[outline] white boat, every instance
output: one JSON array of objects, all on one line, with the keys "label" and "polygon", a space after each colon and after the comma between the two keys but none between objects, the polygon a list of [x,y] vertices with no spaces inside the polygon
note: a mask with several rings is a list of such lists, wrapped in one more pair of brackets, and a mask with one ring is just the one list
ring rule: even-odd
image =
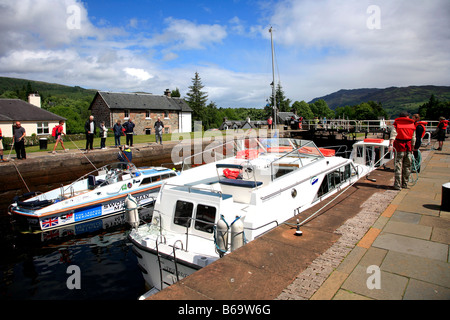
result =
[{"label": "white boat", "polygon": [[[165,181],[156,199],[151,223],[139,226],[131,231],[129,237],[147,285],[155,292],[170,285],[217,260],[323,200],[343,190],[381,165],[392,159],[392,152],[388,152],[388,142],[381,139],[363,141],[354,144],[351,159],[336,155],[335,150],[319,148],[311,141],[291,139],[255,139],[253,140],[239,140],[207,150],[204,157],[193,156],[184,160],[181,174]],[[199,166],[189,165],[194,158],[201,159],[211,158],[212,152],[216,160]],[[221,150],[228,150],[224,157]],[[228,156],[231,149],[233,156]]]},{"label": "white boat", "polygon": [[132,162],[117,162],[97,169],[81,177],[72,183],[40,194],[36,193],[27,194],[22,197],[15,197],[14,203],[10,205],[9,212],[17,218],[18,222],[25,220],[26,225],[32,230],[38,230],[45,231],[65,227],[72,224],[116,214],[125,211],[124,202],[126,195],[132,195],[142,207],[152,205],[160,188],[163,180],[178,174],[174,171],[163,167],[143,167],[137,168]]}]

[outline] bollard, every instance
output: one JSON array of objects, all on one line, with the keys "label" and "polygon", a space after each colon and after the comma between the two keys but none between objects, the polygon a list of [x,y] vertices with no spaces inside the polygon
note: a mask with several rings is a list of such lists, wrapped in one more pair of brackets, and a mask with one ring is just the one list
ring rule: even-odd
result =
[{"label": "bollard", "polygon": [[441,205],[441,210],[450,211],[450,182],[448,182],[442,185],[442,193],[441,198],[442,196]]}]

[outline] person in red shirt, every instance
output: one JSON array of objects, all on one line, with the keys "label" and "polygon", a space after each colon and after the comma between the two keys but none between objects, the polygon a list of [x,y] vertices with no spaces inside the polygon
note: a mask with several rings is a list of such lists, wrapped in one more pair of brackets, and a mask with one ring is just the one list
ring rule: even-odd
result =
[{"label": "person in red shirt", "polygon": [[442,151],[443,144],[445,140],[447,127],[449,121],[444,118],[445,117],[440,117],[439,119],[440,121],[437,127],[438,128],[437,139],[439,144],[438,151]]},{"label": "person in red shirt", "polygon": [[64,120],[60,120],[59,123],[59,125],[55,127],[54,134],[55,140],[56,140],[53,151],[52,152],[54,155],[56,152],[56,148],[59,142],[61,145],[65,152],[67,152],[67,150],[64,146],[64,144],[61,136],[64,134],[65,137],[65,133],[63,132]]},{"label": "person in red shirt", "polygon": [[407,186],[411,170],[412,161],[411,156],[415,142],[415,132],[416,128],[415,121],[409,118],[409,113],[405,112],[401,112],[398,118],[394,121],[393,128],[390,135],[390,143],[389,150],[396,149],[395,166],[395,174],[394,189],[399,190],[403,188],[407,188]]},{"label": "person in red shirt", "polygon": [[273,129],[273,120],[271,116],[267,119],[268,129]]}]

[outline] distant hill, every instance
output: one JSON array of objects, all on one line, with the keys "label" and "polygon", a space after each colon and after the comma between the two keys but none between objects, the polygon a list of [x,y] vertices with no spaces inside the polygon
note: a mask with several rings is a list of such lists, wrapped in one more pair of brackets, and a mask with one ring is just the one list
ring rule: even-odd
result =
[{"label": "distant hill", "polygon": [[46,97],[51,96],[67,98],[74,99],[85,99],[89,98],[93,99],[97,90],[89,89],[85,89],[81,87],[77,86],[72,87],[58,84],[22,79],[4,77],[0,77],[0,95],[7,91],[19,92],[22,94],[23,89],[27,90],[29,83],[34,91],[38,91],[40,95]]},{"label": "distant hill", "polygon": [[343,89],[331,94],[321,97],[316,98],[308,103],[312,103],[320,99],[324,100],[333,111],[338,107],[357,105],[364,102],[373,101],[382,104],[384,108],[390,115],[397,114],[401,111],[405,110],[411,113],[417,112],[419,106],[429,101],[432,94],[434,94],[435,98],[441,101],[450,101],[450,86],[437,86],[428,85],[424,86],[392,87],[382,89],[372,88],[345,90]]}]

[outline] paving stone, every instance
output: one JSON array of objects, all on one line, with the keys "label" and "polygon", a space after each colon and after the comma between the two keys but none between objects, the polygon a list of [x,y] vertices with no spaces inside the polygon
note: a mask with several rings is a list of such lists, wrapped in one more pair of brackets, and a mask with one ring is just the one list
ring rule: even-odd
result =
[{"label": "paving stone", "polygon": [[372,299],[355,293],[340,289],[333,298],[333,300],[374,300]]},{"label": "paving stone", "polygon": [[425,202],[423,198],[410,195],[405,196],[404,200],[398,205],[397,210],[415,213],[419,212],[423,214],[434,216],[438,216],[440,207],[440,201],[434,200],[434,192]]},{"label": "paving stone", "polygon": [[330,276],[323,284],[315,293],[311,298],[311,300],[331,300],[347,277],[347,274],[338,271],[334,271]]},{"label": "paving stone", "polygon": [[360,247],[355,247],[346,257],[342,262],[337,268],[337,271],[339,271],[343,273],[350,274],[352,271],[356,266],[367,251],[367,249]]},{"label": "paving stone", "polygon": [[409,280],[405,277],[394,274],[388,272],[380,271],[380,277],[381,289],[369,289],[367,285],[367,281],[373,274],[367,272],[367,268],[362,266],[358,265],[343,284],[341,288],[367,297],[379,300],[401,300],[404,291]]},{"label": "paving stone", "polygon": [[411,279],[406,289],[403,300],[450,300],[450,289],[437,285],[413,279]]},{"label": "paving stone", "polygon": [[388,251],[386,250],[381,249],[373,247],[372,247],[367,250],[367,251],[365,255],[364,255],[359,263],[362,267],[363,266],[367,267],[372,265],[381,266],[382,263]]},{"label": "paving stone", "polygon": [[415,224],[419,224],[421,220],[422,216],[421,214],[413,213],[409,212],[405,212],[397,210],[392,216],[390,220],[390,221],[394,221],[408,223]]},{"label": "paving stone", "polygon": [[383,230],[385,232],[403,235],[426,240],[429,240],[431,235],[432,229],[431,227],[402,222],[392,221],[392,220],[388,222]]},{"label": "paving stone", "polygon": [[431,236],[431,240],[435,242],[438,242],[446,244],[450,244],[450,230],[448,229],[437,228],[433,228],[432,234]]},{"label": "paving stone", "polygon": [[448,250],[448,246],[443,244],[425,240],[389,233],[382,232],[374,242],[373,247],[400,252],[408,254],[415,255],[426,258],[435,259],[445,261],[447,261]]},{"label": "paving stone", "polygon": [[377,220],[373,225],[372,227],[378,229],[383,229],[386,224],[389,220],[389,218],[384,216],[380,216]]},{"label": "paving stone", "polygon": [[443,261],[421,257],[417,256],[393,251],[389,251],[381,266],[382,271],[390,272],[407,277],[412,278],[439,285],[445,287],[450,288],[450,266],[447,262],[447,258]]},{"label": "paving stone", "polygon": [[444,228],[445,229],[450,229],[450,219],[445,219],[441,217],[423,216],[422,217],[419,224],[432,227]]}]

